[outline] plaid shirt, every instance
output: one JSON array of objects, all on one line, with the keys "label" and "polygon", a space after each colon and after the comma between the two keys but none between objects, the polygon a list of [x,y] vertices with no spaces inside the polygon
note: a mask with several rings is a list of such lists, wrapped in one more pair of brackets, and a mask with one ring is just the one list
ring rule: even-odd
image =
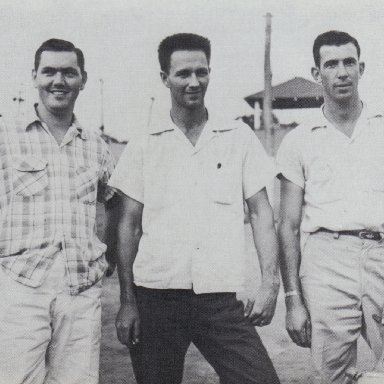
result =
[{"label": "plaid shirt", "polygon": [[81,127],[75,117],[60,146],[56,141],[45,124],[38,119],[35,110],[33,113],[19,121],[0,118],[0,158],[1,162],[0,205],[0,263],[6,272],[18,282],[33,287],[39,286],[43,281],[53,262],[56,257],[63,257],[65,262],[67,283],[71,294],[76,294],[87,289],[102,278],[107,266],[104,254],[107,247],[96,237],[96,201],[104,202],[113,196],[113,190],[106,185],[114,166],[114,160],[106,144],[97,133],[85,130]]}]

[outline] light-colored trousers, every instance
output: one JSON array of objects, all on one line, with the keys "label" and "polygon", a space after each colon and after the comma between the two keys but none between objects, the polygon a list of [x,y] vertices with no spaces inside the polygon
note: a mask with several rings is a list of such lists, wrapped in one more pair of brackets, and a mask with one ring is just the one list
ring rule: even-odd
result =
[{"label": "light-colored trousers", "polygon": [[341,236],[337,239],[332,233],[318,232],[309,236],[303,248],[300,275],[306,304],[310,313],[312,328],[312,337],[311,348],[314,364],[323,384],[346,384],[350,382],[345,373],[347,368],[356,364],[357,350],[357,339],[361,333],[378,358],[383,354],[383,326],[371,317],[375,314],[382,320],[384,305],[384,241],[365,240],[354,236]]},{"label": "light-colored trousers", "polygon": [[0,384],[98,384],[99,353],[101,330],[101,282],[76,296],[70,296],[64,278],[65,274],[63,260],[59,257],[41,287],[33,288],[21,284],[10,278],[0,266]]}]

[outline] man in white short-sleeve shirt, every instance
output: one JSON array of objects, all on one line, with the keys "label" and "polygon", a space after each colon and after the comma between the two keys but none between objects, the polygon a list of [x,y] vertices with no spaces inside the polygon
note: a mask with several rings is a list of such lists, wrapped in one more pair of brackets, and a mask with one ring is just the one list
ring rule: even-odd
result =
[{"label": "man in white short-sleeve shirt", "polygon": [[[210,43],[206,38],[191,34],[175,34],[164,39],[158,48],[162,82],[170,89],[172,105],[171,111],[153,119],[148,133],[129,142],[110,181],[110,185],[122,192],[123,203],[119,230],[118,265],[121,287],[121,306],[116,322],[119,341],[129,346],[135,375],[139,383],[168,384],[181,383],[185,355],[188,347],[192,341],[215,369],[223,383],[279,383],[277,375],[254,327],[269,324],[274,312],[279,285],[277,261],[277,240],[274,227],[272,210],[268,201],[266,186],[275,176],[274,167],[253,132],[245,126],[235,122],[222,122],[216,115],[210,116],[203,102],[209,79]],[[248,204],[253,233],[262,272],[262,280],[258,296],[249,300],[246,309],[236,298],[236,292],[244,289],[244,199]]]},{"label": "man in white short-sleeve shirt", "polygon": [[324,105],[311,119],[298,127],[284,138],[278,153],[277,161],[281,177],[281,222],[279,230],[281,246],[281,270],[286,293],[287,319],[286,327],[293,341],[300,346],[311,347],[315,367],[321,383],[350,384],[346,371],[356,364],[356,339],[362,334],[379,359],[383,346],[383,329],[382,322],[384,302],[384,248],[383,244],[384,222],[384,115],[371,112],[359,99],[358,82],[364,71],[364,63],[360,61],[360,47],[356,40],[345,32],[329,31],[317,37],[313,49],[315,64],[312,73],[316,81],[323,85]]}]

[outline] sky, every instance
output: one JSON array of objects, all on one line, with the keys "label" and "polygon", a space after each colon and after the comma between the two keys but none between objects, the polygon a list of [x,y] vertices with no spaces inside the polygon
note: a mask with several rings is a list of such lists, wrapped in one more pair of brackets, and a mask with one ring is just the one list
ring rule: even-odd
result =
[{"label": "sky", "polygon": [[[170,107],[169,91],[160,81],[157,48],[161,40],[172,33],[191,32],[208,37],[212,44],[211,78],[206,100],[207,107],[231,119],[253,112],[243,98],[264,88],[263,70],[266,12],[272,13],[272,42],[271,46],[272,84],[276,85],[297,76],[311,79],[310,69],[313,65],[312,44],[317,35],[331,29],[344,30],[358,39],[362,50],[361,60],[366,62],[366,70],[360,84],[360,97],[373,107],[384,113],[384,2],[380,0],[350,1],[345,0],[152,0],[0,0],[0,114],[16,109],[18,105],[12,98],[23,97],[22,109],[35,101],[37,96],[31,80],[34,54],[42,42],[53,37],[69,40],[84,51],[88,81],[76,104],[75,113],[84,126],[97,130],[101,124],[101,78],[104,85],[104,124],[106,133],[123,140],[143,131],[147,125],[152,97],[153,101],[152,117],[156,117],[156,110]],[[295,111],[275,112],[282,122],[300,121],[303,112]]]}]

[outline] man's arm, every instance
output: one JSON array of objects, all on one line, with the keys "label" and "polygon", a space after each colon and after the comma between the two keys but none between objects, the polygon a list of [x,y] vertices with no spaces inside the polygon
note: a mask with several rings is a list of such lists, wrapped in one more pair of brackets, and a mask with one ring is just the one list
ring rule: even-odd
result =
[{"label": "man's arm", "polygon": [[107,277],[110,277],[113,273],[115,269],[116,265],[117,239],[117,228],[120,215],[120,197],[116,192],[113,197],[107,201],[104,205],[105,209],[105,223],[103,237],[103,241],[107,246],[106,255],[106,259],[108,263],[108,268],[106,274]]},{"label": "man's arm", "polygon": [[301,257],[300,246],[300,227],[302,212],[304,190],[300,187],[283,177],[281,183],[281,198],[280,215],[279,236],[281,260],[280,258],[281,271],[285,292],[289,292],[294,293],[286,298],[286,306],[287,310],[286,317],[286,328],[292,340],[298,345],[309,348],[311,339],[311,330],[309,314],[304,304],[301,292],[301,287],[299,277],[299,273]]},{"label": "man's arm", "polygon": [[262,326],[270,323],[274,314],[280,284],[278,260],[278,243],[274,223],[273,213],[265,187],[262,190],[246,200],[248,207],[253,236],[260,264],[262,279],[259,296],[253,302],[248,300],[245,310],[245,315],[249,317],[254,325]]},{"label": "man's arm", "polygon": [[116,326],[118,339],[122,344],[129,345],[139,343],[139,329],[140,323],[136,300],[133,289],[133,265],[137,252],[139,243],[142,233],[142,216],[143,204],[125,195],[120,197],[121,201],[120,208],[120,217],[117,234],[117,263],[120,286],[120,299],[121,305],[116,320]]}]

